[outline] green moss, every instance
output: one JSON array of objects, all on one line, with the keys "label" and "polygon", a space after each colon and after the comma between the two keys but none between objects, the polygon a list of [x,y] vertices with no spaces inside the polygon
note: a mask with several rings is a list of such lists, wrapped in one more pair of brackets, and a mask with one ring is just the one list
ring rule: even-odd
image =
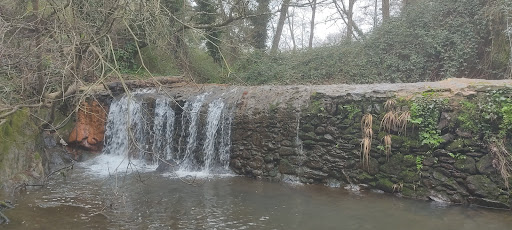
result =
[{"label": "green moss", "polygon": [[382,190],[386,192],[392,193],[393,191],[393,185],[394,185],[389,179],[385,178],[382,178],[377,181],[376,186],[377,188]]},{"label": "green moss", "polygon": [[399,178],[401,179],[405,182],[408,183],[412,183],[419,180],[420,179],[419,175],[416,171],[408,169],[401,172],[400,171]]},{"label": "green moss", "polygon": [[34,160],[36,161],[40,161],[41,159],[41,157],[39,153],[37,152],[35,152],[34,155]]},{"label": "green moss", "polygon": [[446,150],[451,152],[452,151],[456,151],[460,150],[464,148],[464,140],[462,139],[458,139],[456,140],[455,140],[446,147]]},{"label": "green moss", "polygon": [[358,173],[357,180],[360,182],[365,183],[373,180],[375,178],[366,172],[364,172],[359,174]]}]

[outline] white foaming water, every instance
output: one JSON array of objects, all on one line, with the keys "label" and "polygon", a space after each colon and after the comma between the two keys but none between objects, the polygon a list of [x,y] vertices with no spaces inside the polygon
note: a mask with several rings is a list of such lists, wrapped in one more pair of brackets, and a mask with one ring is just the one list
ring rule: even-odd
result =
[{"label": "white foaming water", "polygon": [[[155,170],[162,159],[177,161],[177,171],[164,175],[176,177],[196,177],[201,178],[223,176],[231,176],[229,168],[231,141],[232,108],[227,110],[225,103],[221,98],[214,100],[208,104],[207,114],[201,114],[201,110],[208,93],[202,94],[197,96],[185,104],[181,118],[181,135],[175,132],[175,125],[176,119],[175,112],[172,107],[173,100],[157,95],[155,101],[150,99],[155,96],[152,90],[134,92],[112,102],[108,116],[105,137],[105,146],[101,155],[81,164],[88,168],[94,174],[104,176],[112,175],[118,173],[142,172]],[[145,93],[151,93],[148,98]],[[206,127],[200,127],[203,123]],[[181,137],[175,139],[175,135]],[[200,144],[203,148],[197,148]]]},{"label": "white foaming water", "polygon": [[149,164],[142,160],[133,159],[129,160],[127,156],[123,156],[111,154],[102,154],[92,159],[82,163],[82,165],[89,169],[91,173],[100,176],[109,176],[121,173],[143,172],[154,171],[158,166],[154,164]]},{"label": "white foaming water", "polygon": [[157,165],[159,158],[163,158],[167,160],[172,158],[172,149],[174,129],[175,113],[171,106],[171,101],[167,98],[158,98],[155,103],[155,116],[154,121],[153,150],[153,163]]},{"label": "white foaming water", "polygon": [[202,171],[208,172],[214,167],[213,162],[214,164],[215,150],[215,144],[216,136],[222,112],[224,107],[224,102],[220,99],[218,99],[209,104],[207,120],[206,140],[203,146],[204,156],[204,166]]},{"label": "white foaming water", "polygon": [[[197,96],[193,103],[186,103],[184,107],[182,118],[182,125],[185,124],[184,119],[190,120],[188,131],[188,135],[186,148],[184,157],[179,161],[180,166],[180,170],[187,171],[194,171],[195,161],[193,154],[197,144],[196,135],[197,137],[198,122],[200,114],[199,113],[200,110],[207,94],[207,93]],[[186,129],[182,126],[183,130]],[[185,134],[182,132],[182,136]]]}]

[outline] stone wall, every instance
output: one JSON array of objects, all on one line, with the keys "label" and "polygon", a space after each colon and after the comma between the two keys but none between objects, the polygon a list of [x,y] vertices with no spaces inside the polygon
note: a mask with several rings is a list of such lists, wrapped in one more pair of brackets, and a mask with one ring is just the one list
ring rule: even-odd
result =
[{"label": "stone wall", "polygon": [[[233,127],[231,168],[239,174],[282,181],[322,184],[337,187],[353,186],[370,189],[378,189],[388,193],[397,193],[406,197],[505,208],[510,208],[511,193],[505,180],[512,158],[508,154],[512,116],[511,83],[502,81],[478,81],[450,80],[446,82],[388,85],[345,86],[275,87],[281,93],[307,95],[306,99],[298,103],[296,98],[277,99],[269,89],[247,88],[240,100]],[[366,114],[371,114],[373,119],[371,126],[371,144],[363,142],[363,131],[368,132],[368,127],[362,129],[362,117]],[[361,156],[365,146],[370,148],[369,157]]]}]

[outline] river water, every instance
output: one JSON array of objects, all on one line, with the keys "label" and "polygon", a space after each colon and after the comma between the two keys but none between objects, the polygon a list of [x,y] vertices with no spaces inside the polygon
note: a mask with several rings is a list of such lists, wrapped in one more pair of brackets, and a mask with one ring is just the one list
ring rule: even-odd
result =
[{"label": "river water", "polygon": [[[485,209],[476,207],[452,206],[429,202],[410,200],[389,195],[370,192],[353,193],[342,188],[334,188],[318,185],[304,185],[275,183],[236,176],[219,176],[178,178],[153,172],[138,171],[127,174],[123,173],[107,176],[92,173],[89,166],[78,164],[65,177],[60,175],[51,180],[46,188],[24,191],[14,199],[15,209],[3,211],[11,220],[10,224],[1,226],[2,229],[377,229],[382,230],[393,229],[512,229],[512,215],[511,211]],[[1,199],[10,199],[4,195]]]}]

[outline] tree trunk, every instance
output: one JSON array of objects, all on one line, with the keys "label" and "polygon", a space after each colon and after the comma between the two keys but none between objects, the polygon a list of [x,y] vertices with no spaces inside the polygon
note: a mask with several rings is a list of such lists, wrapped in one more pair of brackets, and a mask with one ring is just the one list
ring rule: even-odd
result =
[{"label": "tree trunk", "polygon": [[37,93],[39,95],[43,95],[45,83],[44,78],[42,62],[42,53],[41,55],[42,50],[43,50],[41,46],[42,42],[41,31],[38,25],[39,25],[40,21],[39,6],[39,0],[31,0],[32,9],[34,17],[33,22],[35,26],[35,40],[34,38],[35,44],[34,43],[35,47],[36,71],[36,77],[38,82]]},{"label": "tree trunk", "polygon": [[271,48],[271,53],[276,53],[278,49],[279,44],[282,33],[283,28],[287,13],[290,2],[290,0],[283,0],[282,7],[281,5],[280,15],[277,26],[275,34],[273,40]]},{"label": "tree trunk", "polygon": [[[378,23],[378,0],[375,0],[374,8],[373,23],[373,27],[376,28]],[[403,0],[405,1],[407,0]]]},{"label": "tree trunk", "polygon": [[315,21],[316,7],[317,1],[315,0],[313,0],[311,4],[312,10],[311,22],[310,29],[309,45],[309,49],[311,49],[313,46],[314,33]]},{"label": "tree trunk", "polygon": [[354,21],[353,20],[353,7],[356,0],[349,0],[349,5],[347,13],[347,22],[348,20],[347,25],[347,40],[350,42],[352,40],[353,34]]},{"label": "tree trunk", "polygon": [[289,28],[292,42],[293,46],[293,51],[295,51],[297,46],[296,45],[295,37],[294,32],[293,21],[289,19],[292,18],[293,20],[293,17],[290,17],[289,13],[287,13],[287,16]]},{"label": "tree trunk", "polygon": [[270,18],[270,11],[269,6],[270,0],[257,0],[258,5],[256,11],[257,17],[252,17],[251,21],[253,25],[253,30],[251,36],[251,40],[254,48],[262,50],[267,49],[266,44],[268,36],[267,33],[267,28]]},{"label": "tree trunk", "polygon": [[389,0],[382,0],[382,8],[383,22],[385,22],[389,20],[390,16],[390,4]]}]

